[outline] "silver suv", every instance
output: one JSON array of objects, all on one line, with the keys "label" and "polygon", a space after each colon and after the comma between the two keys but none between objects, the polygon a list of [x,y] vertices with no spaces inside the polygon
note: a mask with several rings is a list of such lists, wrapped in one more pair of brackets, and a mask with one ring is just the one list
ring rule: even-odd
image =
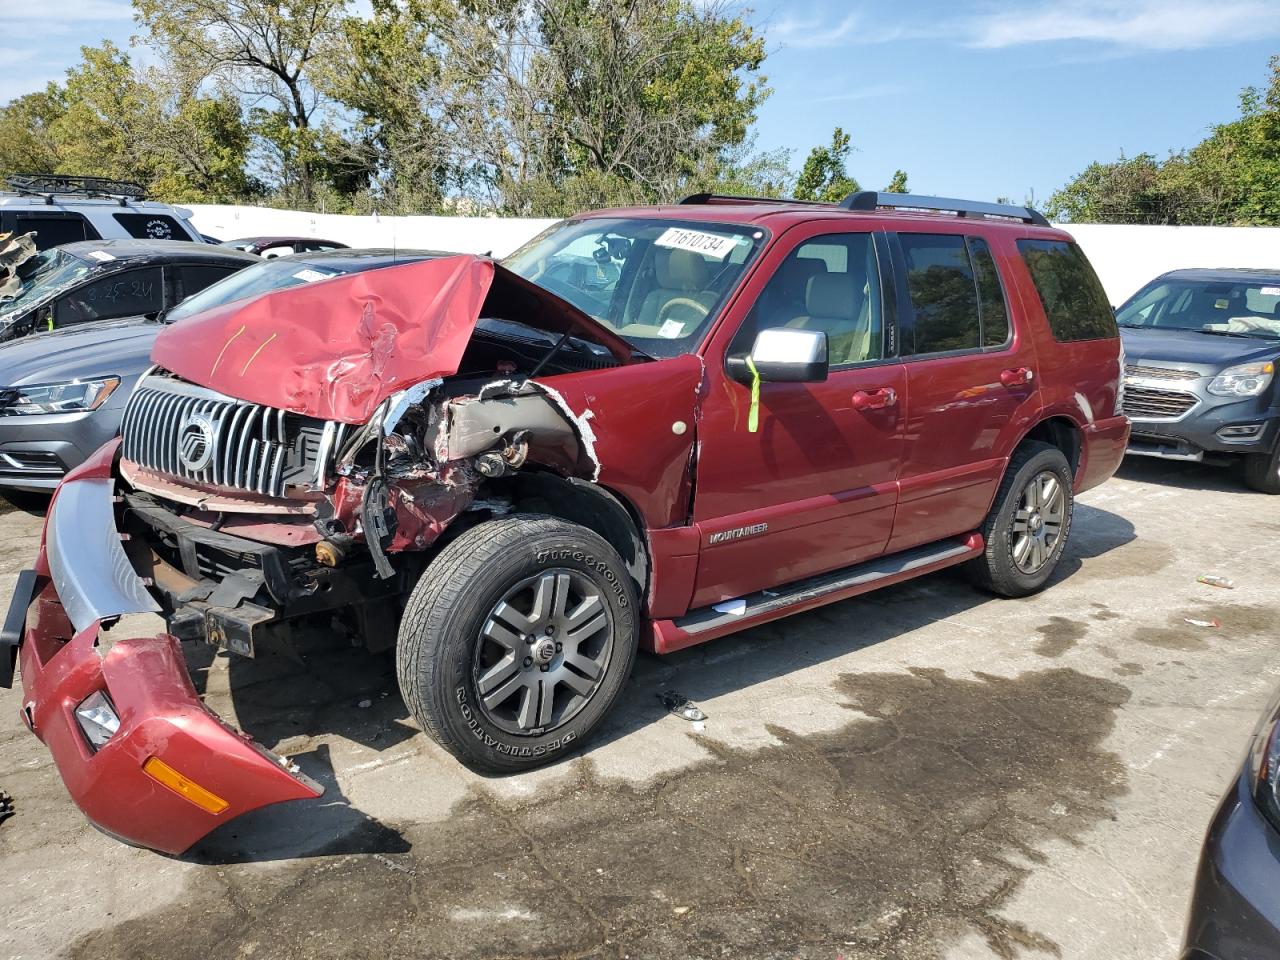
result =
[{"label": "silver suv", "polygon": [[9,190],[0,190],[0,233],[25,234],[34,231],[37,248],[41,250],[76,241],[107,239],[153,239],[203,242],[203,238],[190,222],[191,211],[167,204],[146,200],[144,189],[136,184],[103,178],[39,174],[10,176],[4,181]]}]

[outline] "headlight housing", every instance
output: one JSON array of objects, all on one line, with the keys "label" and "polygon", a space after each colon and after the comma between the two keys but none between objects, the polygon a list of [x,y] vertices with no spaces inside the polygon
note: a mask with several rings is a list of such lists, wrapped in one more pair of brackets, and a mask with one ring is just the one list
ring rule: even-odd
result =
[{"label": "headlight housing", "polygon": [[0,393],[1,413],[8,416],[41,415],[92,411],[103,405],[120,384],[120,377],[107,377],[99,379],[77,380],[51,384],[12,387]]},{"label": "headlight housing", "polygon": [[1255,735],[1249,756],[1249,767],[1251,774],[1251,787],[1254,798],[1264,815],[1276,829],[1280,831],[1280,715],[1273,711],[1267,714],[1266,719]]},{"label": "headlight housing", "polygon": [[1274,362],[1266,361],[1232,366],[1222,371],[1209,383],[1206,389],[1212,395],[1226,397],[1251,397],[1260,395],[1271,384],[1274,374]]}]

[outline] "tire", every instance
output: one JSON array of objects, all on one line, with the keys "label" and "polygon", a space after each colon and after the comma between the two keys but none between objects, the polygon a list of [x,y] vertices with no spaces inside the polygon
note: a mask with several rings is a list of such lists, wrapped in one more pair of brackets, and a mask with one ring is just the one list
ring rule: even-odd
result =
[{"label": "tire", "polygon": [[[1026,441],[1015,450],[989,513],[981,529],[986,544],[984,553],[965,564],[970,579],[978,586],[997,595],[1013,598],[1028,596],[1043,588],[1059,562],[1070,532],[1074,502],[1072,489],[1073,475],[1065,456],[1057,447],[1038,441]],[[1043,500],[1049,477],[1056,479],[1062,495],[1060,508],[1054,513],[1048,506],[1024,518],[1019,515],[1033,481],[1042,484],[1038,488]],[[1049,518],[1059,516],[1055,537],[1048,543],[1048,533],[1053,525]],[[1022,541],[1028,537],[1032,543],[1021,556]],[[1035,542],[1038,538],[1040,542],[1038,559]],[[1051,498],[1058,498],[1056,489]]]},{"label": "tire", "polygon": [[1245,456],[1244,469],[1244,480],[1247,486],[1257,491],[1273,495],[1280,494],[1280,440],[1278,440],[1275,450],[1268,454],[1249,454]]},{"label": "tire", "polygon": [[404,700],[425,731],[464,764],[480,773],[514,773],[553,761],[585,742],[617,698],[633,667],[640,624],[638,592],[620,556],[601,536],[581,526],[550,516],[523,514],[487,521],[459,535],[429,564],[410,595],[399,631],[396,654],[398,680]]}]

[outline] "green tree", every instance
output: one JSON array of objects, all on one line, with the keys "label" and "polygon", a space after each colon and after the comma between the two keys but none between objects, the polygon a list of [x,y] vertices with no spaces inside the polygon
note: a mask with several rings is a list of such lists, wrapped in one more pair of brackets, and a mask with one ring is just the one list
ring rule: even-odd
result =
[{"label": "green tree", "polygon": [[51,132],[52,125],[66,110],[62,87],[51,82],[41,91],[21,96],[0,107],[0,178],[15,173],[52,171],[58,166],[58,151]]},{"label": "green tree", "polygon": [[907,173],[900,169],[895,171],[890,183],[886,186],[882,192],[904,194],[910,192]]},{"label": "green tree", "polygon": [[349,0],[134,0],[135,18],[174,63],[181,64],[197,82],[220,80],[254,105],[254,130],[269,146],[267,174],[280,182],[280,189],[306,203],[313,198],[316,169],[323,165],[325,141],[335,134],[322,123],[328,101],[315,84],[313,74],[340,39],[343,17]]},{"label": "green tree", "polygon": [[796,199],[839,202],[847,196],[860,190],[859,183],[847,172],[847,161],[852,149],[850,137],[839,127],[835,127],[830,145],[814,147],[808,156],[796,181],[795,194]]},{"label": "green tree", "polygon": [[1214,127],[1205,140],[1188,150],[1170,154],[1164,161],[1146,153],[1108,163],[1094,162],[1051,196],[1045,212],[1052,218],[1072,222],[1096,222],[1166,224],[1280,224],[1280,56],[1269,61],[1270,79],[1266,89],[1249,88],[1241,93],[1239,118]]}]

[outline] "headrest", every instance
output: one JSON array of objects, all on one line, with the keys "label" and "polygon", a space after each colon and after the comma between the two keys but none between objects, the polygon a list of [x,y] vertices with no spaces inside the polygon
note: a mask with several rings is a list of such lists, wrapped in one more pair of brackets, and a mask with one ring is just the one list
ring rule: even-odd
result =
[{"label": "headrest", "polygon": [[806,313],[814,317],[825,317],[850,320],[855,317],[858,305],[853,277],[849,274],[818,273],[809,279],[806,291]]},{"label": "headrest", "polygon": [[662,288],[689,291],[700,291],[706,288],[709,277],[709,268],[707,262],[701,255],[687,251],[674,249],[658,249],[655,254],[655,270],[658,286]]}]

